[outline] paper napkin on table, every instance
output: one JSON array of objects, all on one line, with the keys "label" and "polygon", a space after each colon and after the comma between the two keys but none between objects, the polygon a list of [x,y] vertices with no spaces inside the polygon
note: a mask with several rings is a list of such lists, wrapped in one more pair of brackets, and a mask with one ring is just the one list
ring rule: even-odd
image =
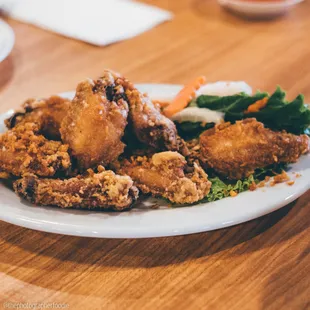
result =
[{"label": "paper napkin on table", "polygon": [[60,34],[96,45],[102,46],[126,39],[131,38],[148,30],[159,24],[172,18],[172,14],[164,10],[138,2],[129,0],[3,0],[1,7],[4,12],[13,18]]}]

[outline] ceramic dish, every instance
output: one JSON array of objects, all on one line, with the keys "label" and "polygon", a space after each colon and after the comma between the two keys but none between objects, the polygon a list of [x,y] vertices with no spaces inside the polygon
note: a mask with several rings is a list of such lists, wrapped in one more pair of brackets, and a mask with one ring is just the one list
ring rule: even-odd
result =
[{"label": "ceramic dish", "polygon": [[219,4],[225,8],[234,12],[241,15],[246,16],[250,18],[270,18],[278,16],[284,14],[292,8],[297,4],[304,0],[297,0],[275,1],[253,1],[231,0],[218,0]]},{"label": "ceramic dish", "polygon": [[[210,203],[203,203],[188,207],[170,208],[163,200],[151,198],[138,203],[131,211],[118,213],[114,212],[103,212],[67,209],[67,210],[51,207],[45,207],[35,206],[20,200],[11,189],[0,183],[0,219],[4,221],[28,228],[49,232],[71,235],[104,238],[133,238],[156,237],[182,235],[207,231],[235,225],[261,216],[281,208],[299,197],[310,188],[310,155],[302,156],[297,163],[290,166],[289,175],[296,182],[292,187],[284,183],[271,187],[258,188],[257,191],[240,193],[237,197],[224,199]],[[170,99],[182,88],[177,85],[165,85],[145,84],[137,86],[140,91],[149,93],[155,99]],[[1,122],[0,133],[5,130],[3,122],[14,111],[9,111],[8,113],[1,115],[0,124]],[[61,95],[70,98],[74,97],[74,92],[69,92]],[[152,209],[148,206],[155,204],[159,205],[159,209]],[[297,178],[296,173],[302,175]]]},{"label": "ceramic dish", "polygon": [[10,53],[14,45],[15,38],[14,33],[11,27],[6,23],[2,20],[0,20],[0,62],[2,62]]}]

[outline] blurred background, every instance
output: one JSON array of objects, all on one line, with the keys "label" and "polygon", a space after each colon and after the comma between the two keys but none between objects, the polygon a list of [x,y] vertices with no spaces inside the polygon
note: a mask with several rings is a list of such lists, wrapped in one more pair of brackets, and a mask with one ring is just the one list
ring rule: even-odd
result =
[{"label": "blurred background", "polygon": [[110,68],[120,72],[135,82],[172,83],[181,84],[200,74],[205,74],[210,82],[221,80],[244,80],[254,88],[271,91],[279,84],[288,91],[290,98],[298,93],[310,94],[308,86],[309,72],[308,67],[305,63],[309,57],[309,2],[275,0],[271,2],[266,1],[218,0],[147,0],[143,1],[115,0],[79,0],[75,1],[71,0],[1,0],[0,5],[2,9],[1,19],[11,27],[15,36],[14,48],[8,29],[0,28],[0,50],[7,49],[3,53],[8,55],[0,64],[0,88],[1,112],[10,107],[18,106],[26,97],[43,96],[74,89],[77,83],[86,77],[97,77],[104,68]]},{"label": "blurred background", "polygon": [[[0,113],[19,107],[27,98],[49,96],[74,89],[78,83],[88,77],[97,78],[106,67],[119,72],[135,83],[161,83],[184,84],[196,77],[206,75],[207,82],[226,81],[244,81],[254,89],[273,92],[278,84],[287,91],[289,100],[301,93],[310,101],[310,56],[310,1],[290,0],[263,0],[259,1],[225,0],[0,0]],[[142,309],[205,309],[207,304],[214,309],[309,309],[309,208],[309,192],[296,202],[269,215],[234,227],[183,237],[133,240],[81,238],[27,230],[2,222],[0,262],[2,278],[2,297],[11,302],[70,302],[70,309]]]}]

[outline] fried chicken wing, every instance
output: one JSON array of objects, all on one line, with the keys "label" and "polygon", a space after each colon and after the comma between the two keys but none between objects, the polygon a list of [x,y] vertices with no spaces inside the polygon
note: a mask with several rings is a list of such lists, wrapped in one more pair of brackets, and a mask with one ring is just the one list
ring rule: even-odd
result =
[{"label": "fried chicken wing", "polygon": [[120,86],[113,87],[113,96],[110,96],[111,88],[107,89],[106,76],[95,81],[89,80],[85,81],[79,84],[77,88],[76,93],[68,112],[61,125],[61,136],[63,141],[68,144],[73,156],[77,158],[78,163],[82,170],[101,164],[105,166],[120,155],[123,151],[125,145],[121,140],[124,134],[124,131],[127,124],[128,108],[128,104],[122,97],[123,92]]},{"label": "fried chicken wing", "polygon": [[103,209],[120,211],[125,210],[130,208],[138,196],[138,191],[130,177],[116,175],[111,171],[106,171],[101,166],[98,173],[89,170],[87,175],[64,180],[56,179],[41,179],[32,174],[26,174],[22,179],[18,180],[14,183],[14,190],[19,196],[37,205],[46,205],[57,206],[63,208]]},{"label": "fried chicken wing", "polygon": [[124,99],[129,104],[129,125],[128,127],[130,139],[132,142],[132,131],[139,141],[154,149],[162,151],[167,150],[178,151],[185,155],[186,149],[184,142],[177,134],[177,131],[174,123],[160,112],[159,106],[155,106],[148,96],[138,91],[130,81],[116,73],[105,69],[102,79],[105,82],[103,83],[108,100],[115,100],[114,97]]},{"label": "fried chicken wing", "polygon": [[54,140],[60,140],[60,126],[63,119],[68,112],[71,101],[57,96],[53,96],[47,99],[38,100],[32,99],[27,100],[23,105],[21,110],[15,112],[13,116],[6,120],[5,123],[8,129],[12,129],[17,125],[23,123],[23,124],[31,122],[32,123],[36,123],[40,129],[40,133],[49,139]]},{"label": "fried chicken wing", "polygon": [[138,156],[136,157],[132,157],[128,160],[126,159],[120,162],[116,163],[114,167],[120,175],[129,175],[134,181],[136,186],[144,193],[150,193],[155,196],[162,196],[174,203],[187,204],[196,202],[204,198],[209,192],[211,184],[208,180],[208,176],[200,166],[196,163],[194,163],[193,167],[188,167],[185,159],[180,153],[168,151],[155,154],[150,158]]},{"label": "fried chicken wing", "polygon": [[70,157],[68,153],[68,146],[56,141],[50,141],[38,134],[39,132],[39,125],[32,123],[22,123],[0,136],[0,177],[4,178],[6,176],[20,176],[26,173],[33,173],[42,176],[48,177],[53,176],[58,173],[64,173],[69,170],[71,164]]},{"label": "fried chicken wing", "polygon": [[147,95],[141,93],[135,88],[131,89],[127,88],[126,93],[130,106],[130,120],[134,131],[137,137],[140,141],[157,150],[165,150],[178,151],[184,148],[183,141],[178,137],[175,124],[171,120],[164,116]]},{"label": "fried chicken wing", "polygon": [[279,163],[287,163],[296,162],[301,155],[309,151],[309,138],[305,135],[298,136],[284,132],[275,132],[267,128],[255,119],[248,119],[239,121],[232,125],[229,123],[222,124],[206,131],[200,136],[201,154],[201,160],[208,168],[212,168],[221,175],[230,179],[240,179],[248,176],[253,173],[255,169],[260,168]]}]

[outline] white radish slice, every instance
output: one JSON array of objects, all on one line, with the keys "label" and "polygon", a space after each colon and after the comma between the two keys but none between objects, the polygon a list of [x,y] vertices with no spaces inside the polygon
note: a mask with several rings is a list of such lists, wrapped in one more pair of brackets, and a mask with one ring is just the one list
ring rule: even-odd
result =
[{"label": "white radish slice", "polygon": [[198,122],[213,123],[218,124],[224,121],[224,114],[223,112],[213,111],[209,109],[205,108],[191,107],[188,108],[186,108],[181,111],[174,114],[171,118],[173,121],[182,122]]}]

